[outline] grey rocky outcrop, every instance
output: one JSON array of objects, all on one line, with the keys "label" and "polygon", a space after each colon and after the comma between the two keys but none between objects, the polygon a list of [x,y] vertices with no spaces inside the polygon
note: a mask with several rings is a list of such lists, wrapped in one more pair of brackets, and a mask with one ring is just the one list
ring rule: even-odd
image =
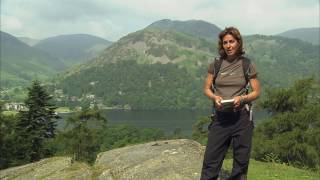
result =
[{"label": "grey rocky outcrop", "polygon": [[5,179],[12,180],[10,179],[21,180],[47,179],[49,180],[66,179],[89,179],[93,176],[89,166],[83,163],[72,163],[71,157],[54,157],[52,158],[43,159],[37,162],[24,165],[3,170],[0,171],[0,179]]},{"label": "grey rocky outcrop", "polygon": [[77,162],[73,163],[70,157],[57,157],[45,159],[38,162],[33,163],[0,171],[0,179],[90,179],[113,180],[149,180],[198,180],[200,177],[204,148],[198,143],[192,140],[184,139],[175,140],[157,141],[143,144],[133,145],[100,153],[97,158],[95,164],[91,167],[85,164]]},{"label": "grey rocky outcrop", "polygon": [[95,163],[95,168],[102,170],[98,179],[133,179],[172,180],[195,180],[200,178],[200,173],[203,155],[203,149],[201,145],[195,141],[184,139],[176,140],[160,141],[126,147],[105,152],[99,154]]}]

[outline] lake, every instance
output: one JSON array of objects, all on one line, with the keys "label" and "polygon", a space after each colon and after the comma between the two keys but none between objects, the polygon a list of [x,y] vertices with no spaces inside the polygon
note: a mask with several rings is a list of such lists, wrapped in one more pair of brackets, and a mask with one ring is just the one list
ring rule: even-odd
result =
[{"label": "lake", "polygon": [[[192,125],[201,117],[210,115],[211,111],[209,110],[103,110],[103,112],[108,121],[108,124],[113,125],[125,124],[132,125],[143,128],[158,128],[164,131],[166,135],[172,134],[176,128],[181,128],[183,135],[191,136],[192,132]],[[255,119],[255,123],[257,124],[267,117],[267,113],[264,111],[256,111],[254,114]],[[64,114],[61,116],[65,118],[69,115]],[[61,129],[63,123],[58,123]]]}]

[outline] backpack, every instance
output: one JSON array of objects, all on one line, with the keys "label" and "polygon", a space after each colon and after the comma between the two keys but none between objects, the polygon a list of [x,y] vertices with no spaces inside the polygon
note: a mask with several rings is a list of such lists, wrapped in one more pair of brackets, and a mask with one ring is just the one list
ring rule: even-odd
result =
[{"label": "backpack", "polygon": [[[249,79],[250,81],[249,74],[250,70],[249,68],[251,63],[250,59],[247,58],[243,56],[240,57],[240,58],[242,61],[242,66],[246,83],[244,87],[246,95],[249,91]],[[214,61],[214,75],[212,83],[212,86],[211,89],[213,93],[215,90],[215,81],[218,74],[220,70],[222,63],[223,60],[219,57],[216,57]],[[213,103],[212,114],[211,116],[214,116],[215,112],[214,104]],[[251,103],[247,103],[248,105],[248,111],[251,111]]]}]

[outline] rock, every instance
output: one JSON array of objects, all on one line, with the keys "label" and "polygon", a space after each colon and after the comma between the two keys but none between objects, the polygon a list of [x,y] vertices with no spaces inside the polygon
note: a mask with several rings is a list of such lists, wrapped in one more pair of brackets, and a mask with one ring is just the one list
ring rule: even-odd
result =
[{"label": "rock", "polygon": [[56,157],[44,159],[40,161],[17,167],[6,169],[0,171],[0,179],[19,179],[23,180],[36,179],[50,179],[54,180],[59,179],[82,179],[119,180],[193,180],[199,180],[202,166],[204,147],[200,144],[192,140],[184,139],[180,139],[174,140],[159,141],[129,146],[104,152],[99,154],[93,167],[77,162],[73,163],[70,157]]},{"label": "rock", "polygon": [[99,179],[134,179],[141,180],[139,179],[166,180],[187,180],[200,179],[200,173],[202,165],[203,149],[201,145],[195,141],[185,139],[160,141],[126,147],[113,150],[102,153],[99,154],[96,160],[94,168],[99,169],[101,172]]},{"label": "rock", "polygon": [[32,180],[33,179],[50,179],[54,180],[59,179],[86,179],[91,177],[90,168],[86,165],[82,163],[78,163],[72,164],[70,157],[55,157],[51,158],[43,159],[37,162],[24,165],[3,170],[0,171],[0,179]]}]

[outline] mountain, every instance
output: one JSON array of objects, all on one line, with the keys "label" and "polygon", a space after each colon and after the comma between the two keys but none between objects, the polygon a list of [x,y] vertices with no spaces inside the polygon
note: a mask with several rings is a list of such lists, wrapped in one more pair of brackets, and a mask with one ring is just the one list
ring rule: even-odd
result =
[{"label": "mountain", "polygon": [[27,37],[17,37],[18,39],[26,44],[30,45],[28,46],[33,46],[39,42],[41,40]]},{"label": "mountain", "polygon": [[290,39],[282,37],[276,36],[253,35],[244,37],[244,41],[246,54],[249,58],[251,58],[256,65],[259,72],[260,79],[263,85],[267,85],[273,87],[285,87],[292,84],[295,80],[300,79],[307,77],[313,76],[318,80],[320,77],[319,70],[320,64],[319,60],[320,58],[319,45],[313,45],[307,42],[295,39]]},{"label": "mountain", "polygon": [[112,42],[106,40],[95,36],[84,34],[73,34],[69,35],[61,35],[45,39],[37,43],[34,47],[41,50],[46,52],[53,56],[57,57],[67,65],[70,66],[84,62],[98,55],[100,51],[101,51],[110,45]]},{"label": "mountain", "polygon": [[168,64],[166,63],[182,64],[187,63],[184,65],[195,67],[200,65],[203,63],[208,63],[208,59],[214,56],[217,46],[215,43],[183,33],[177,31],[165,29],[147,28],[142,30],[132,33],[122,38],[111,46],[103,51],[98,58],[96,58],[92,61],[87,63],[85,66],[93,66],[96,64],[121,61],[126,60],[134,60],[140,63],[149,63],[153,64],[155,63]]},{"label": "mountain", "polygon": [[311,43],[315,45],[319,45],[320,43],[320,27],[316,27],[312,28],[300,28],[286,31],[282,33],[276,35],[289,38],[301,39],[299,40],[305,41]]},{"label": "mountain", "polygon": [[51,77],[58,72],[66,68],[63,62],[58,59],[32,47],[22,42],[15,37],[7,33],[0,31],[0,40],[1,48],[0,46],[1,56],[1,86],[6,87],[20,85],[27,83],[32,79],[37,78],[41,80],[46,78]]},{"label": "mountain", "polygon": [[[67,72],[59,76],[57,88],[61,88],[67,94],[74,96],[82,97],[88,94],[93,94],[100,98],[106,106],[129,107],[136,109],[159,109],[204,108],[209,107],[210,103],[203,95],[202,90],[203,83],[209,63],[217,56],[217,45],[210,41],[172,30],[153,28],[148,28],[132,33],[122,38],[103,51],[98,57],[82,65],[72,68]],[[319,78],[318,68],[319,66],[319,46],[298,40],[285,38],[277,36],[271,36],[256,35],[244,37],[246,54],[257,67],[262,85],[274,87],[287,86],[302,77],[314,75]]]},{"label": "mountain", "polygon": [[148,26],[147,28],[156,28],[173,30],[191,35],[197,37],[203,38],[209,40],[216,41],[218,38],[218,34],[220,33],[221,29],[215,25],[207,22],[206,21],[198,20],[178,21],[173,21],[168,19],[164,19],[155,22]]},{"label": "mountain", "polygon": [[146,29],[130,34],[112,45],[106,49],[96,58],[84,64],[74,67],[59,77],[57,88],[61,88],[68,95],[80,97],[86,94],[92,93],[101,98],[106,106],[129,107],[135,109],[170,109],[193,108],[201,106],[200,103],[208,104],[208,102],[203,100],[201,88],[202,84],[202,76],[205,74],[207,66],[214,56],[216,47],[214,43],[176,31],[170,30],[163,30],[151,28]]}]

